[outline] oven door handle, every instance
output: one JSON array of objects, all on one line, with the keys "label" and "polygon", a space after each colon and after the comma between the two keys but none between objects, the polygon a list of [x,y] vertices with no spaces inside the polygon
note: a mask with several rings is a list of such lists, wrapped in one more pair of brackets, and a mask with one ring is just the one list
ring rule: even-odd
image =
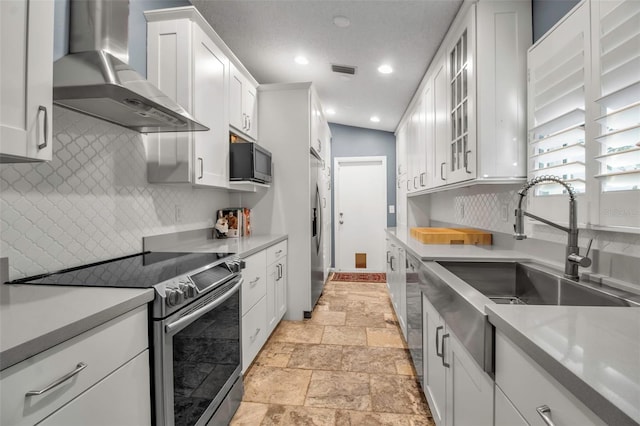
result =
[{"label": "oven door handle", "polygon": [[242,284],[245,279],[240,278],[236,284],[222,296],[210,303],[172,323],[166,325],[165,330],[167,334],[171,334],[180,330],[188,325],[198,317],[212,310],[229,299]]}]

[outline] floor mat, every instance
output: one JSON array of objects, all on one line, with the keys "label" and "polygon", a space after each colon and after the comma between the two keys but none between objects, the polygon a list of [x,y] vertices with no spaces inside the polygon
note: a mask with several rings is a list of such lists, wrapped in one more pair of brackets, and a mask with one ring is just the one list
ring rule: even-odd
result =
[{"label": "floor mat", "polygon": [[370,273],[348,272],[335,272],[330,279],[331,281],[354,282],[386,282],[386,273]]}]

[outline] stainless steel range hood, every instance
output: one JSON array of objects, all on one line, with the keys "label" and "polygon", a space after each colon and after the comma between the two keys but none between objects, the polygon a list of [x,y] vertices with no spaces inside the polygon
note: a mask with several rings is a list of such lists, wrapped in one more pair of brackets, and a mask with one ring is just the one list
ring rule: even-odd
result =
[{"label": "stainless steel range hood", "polygon": [[188,112],[140,75],[128,65],[128,26],[129,4],[128,0],[71,0],[69,47],[70,53],[54,63],[54,80],[53,99],[55,104],[117,124],[143,133],[197,131],[209,130],[209,128],[196,121]]}]

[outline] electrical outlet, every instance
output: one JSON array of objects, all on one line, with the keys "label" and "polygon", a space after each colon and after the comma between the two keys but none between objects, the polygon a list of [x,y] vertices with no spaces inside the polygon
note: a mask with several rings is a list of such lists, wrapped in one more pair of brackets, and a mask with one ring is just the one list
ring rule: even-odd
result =
[{"label": "electrical outlet", "polygon": [[501,205],[501,206],[500,214],[502,221],[507,222],[508,220],[508,213],[509,207],[507,203],[505,203]]},{"label": "electrical outlet", "polygon": [[390,205],[388,206],[389,214],[394,214],[395,212],[395,205]]},{"label": "electrical outlet", "polygon": [[183,218],[181,205],[177,204],[175,206],[175,222],[177,223],[181,223]]}]

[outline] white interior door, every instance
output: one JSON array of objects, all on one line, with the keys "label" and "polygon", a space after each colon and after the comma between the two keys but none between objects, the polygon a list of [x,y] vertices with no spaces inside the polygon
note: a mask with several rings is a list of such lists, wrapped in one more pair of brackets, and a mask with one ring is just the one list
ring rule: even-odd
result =
[{"label": "white interior door", "polygon": [[[335,227],[336,269],[346,271],[364,270],[381,272],[385,270],[385,235],[384,230],[387,226],[386,213],[387,184],[386,179],[386,157],[342,157],[334,159],[335,163]],[[357,253],[361,261],[363,253],[366,258],[366,268],[356,267],[356,261]]]}]

